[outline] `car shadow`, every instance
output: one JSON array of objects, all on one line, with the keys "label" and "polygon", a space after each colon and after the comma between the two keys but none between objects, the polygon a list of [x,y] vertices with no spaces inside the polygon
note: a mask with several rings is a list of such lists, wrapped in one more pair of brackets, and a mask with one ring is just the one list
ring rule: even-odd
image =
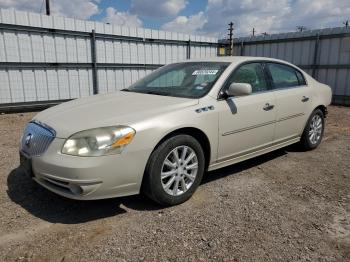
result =
[{"label": "car shadow", "polygon": [[[33,215],[44,220],[52,223],[71,224],[77,224],[99,219],[115,216],[126,213],[128,209],[141,211],[159,210],[165,208],[148,199],[145,195],[140,195],[102,200],[80,201],[68,199],[57,195],[45,189],[29,177],[25,175],[21,168],[16,168],[9,173],[7,181],[8,188],[7,193],[10,199]],[[201,184],[205,184],[230,175],[235,175],[244,170],[249,169],[287,154],[286,149],[282,149],[230,166],[206,173]]]},{"label": "car shadow", "polygon": [[295,143],[295,144],[290,145],[283,149],[287,152],[307,152],[308,150],[303,148],[299,143]]},{"label": "car shadow", "polygon": [[207,172],[204,176],[202,181],[202,185],[203,184],[209,183],[215,180],[220,179],[227,176],[230,176],[238,174],[243,171],[246,170],[253,168],[262,164],[266,162],[268,162],[276,158],[283,156],[287,154],[289,149],[288,148],[284,148],[253,158],[222,168],[212,171]]},{"label": "car shadow", "polygon": [[10,199],[33,215],[44,220],[52,223],[73,224],[77,224],[87,222],[93,220],[119,215],[127,212],[125,207],[137,210],[151,210],[160,209],[160,207],[144,196],[140,195],[102,200],[80,201],[68,199],[55,194],[39,185],[24,173],[21,168],[13,169],[8,176],[7,183],[8,186],[7,193]]}]

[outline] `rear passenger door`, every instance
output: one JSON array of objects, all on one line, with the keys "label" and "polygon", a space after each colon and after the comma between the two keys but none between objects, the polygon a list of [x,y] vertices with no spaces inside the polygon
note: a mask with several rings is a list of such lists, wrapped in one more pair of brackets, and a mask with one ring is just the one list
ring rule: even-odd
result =
[{"label": "rear passenger door", "polygon": [[276,101],[276,107],[277,113],[275,129],[275,136],[274,140],[277,142],[283,142],[300,136],[303,130],[307,117],[306,112],[308,112],[307,108],[311,100],[311,94],[310,89],[307,85],[303,74],[295,68],[282,63],[267,63],[266,66],[275,95]]}]

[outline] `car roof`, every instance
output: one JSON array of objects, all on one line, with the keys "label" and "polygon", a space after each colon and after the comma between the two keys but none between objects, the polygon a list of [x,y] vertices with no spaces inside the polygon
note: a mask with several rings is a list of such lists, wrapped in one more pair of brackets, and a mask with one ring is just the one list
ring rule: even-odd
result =
[{"label": "car roof", "polygon": [[267,61],[281,63],[291,66],[301,71],[302,71],[299,67],[286,61],[278,59],[265,57],[244,56],[220,56],[216,57],[213,57],[203,58],[184,60],[180,62],[226,62],[237,65],[245,62],[254,61]]},{"label": "car roof", "polygon": [[219,56],[217,57],[204,58],[194,59],[185,60],[182,62],[225,62],[236,63],[240,63],[248,61],[257,61],[255,60],[264,61],[268,61],[279,62],[287,64],[289,64],[288,62],[281,60],[272,58],[264,57],[243,56]]}]

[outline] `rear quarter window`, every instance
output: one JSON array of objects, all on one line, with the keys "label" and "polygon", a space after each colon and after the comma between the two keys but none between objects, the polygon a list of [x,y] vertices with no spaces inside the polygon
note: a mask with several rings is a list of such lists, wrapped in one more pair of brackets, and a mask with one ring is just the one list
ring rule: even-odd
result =
[{"label": "rear quarter window", "polygon": [[273,87],[276,89],[279,88],[285,88],[304,85],[306,84],[304,77],[299,71],[290,66],[281,64],[273,63],[268,63],[268,67],[272,80]]},{"label": "rear quarter window", "polygon": [[304,76],[303,75],[300,71],[296,71],[297,76],[299,81],[299,85],[306,85],[306,81]]}]

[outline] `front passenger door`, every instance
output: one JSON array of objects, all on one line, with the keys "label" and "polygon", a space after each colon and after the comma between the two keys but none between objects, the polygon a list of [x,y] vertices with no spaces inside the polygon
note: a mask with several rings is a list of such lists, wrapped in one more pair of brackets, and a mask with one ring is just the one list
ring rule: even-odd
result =
[{"label": "front passenger door", "polygon": [[252,87],[252,94],[245,96],[227,98],[226,100],[219,100],[217,107],[219,110],[219,135],[218,162],[224,161],[251,153],[267,146],[272,143],[274,135],[274,130],[276,114],[274,93],[270,91],[265,72],[262,64],[257,62],[242,65],[233,72],[226,82],[223,90],[227,89],[230,84],[234,82],[239,83],[249,83]]}]

